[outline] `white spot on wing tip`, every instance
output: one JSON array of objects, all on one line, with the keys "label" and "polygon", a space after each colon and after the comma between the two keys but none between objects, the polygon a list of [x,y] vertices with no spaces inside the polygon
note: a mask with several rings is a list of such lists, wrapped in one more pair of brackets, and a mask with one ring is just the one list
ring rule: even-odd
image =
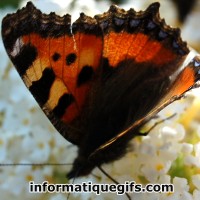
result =
[{"label": "white spot on wing tip", "polygon": [[13,57],[17,56],[20,52],[20,50],[23,46],[24,44],[21,38],[18,38],[13,46],[13,49],[10,53],[11,56]]}]

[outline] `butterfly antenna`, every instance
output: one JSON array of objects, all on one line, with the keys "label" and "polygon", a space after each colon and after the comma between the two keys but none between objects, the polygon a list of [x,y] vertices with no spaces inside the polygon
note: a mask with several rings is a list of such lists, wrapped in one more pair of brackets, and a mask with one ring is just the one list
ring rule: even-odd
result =
[{"label": "butterfly antenna", "polygon": [[[101,166],[97,166],[100,171],[111,180],[116,184],[121,184],[117,181],[106,172]],[[125,193],[125,194],[129,200],[131,200],[131,198],[129,194],[127,193]]]},{"label": "butterfly antenna", "polygon": [[68,165],[72,165],[72,163],[0,163],[0,167],[9,166],[57,166]]},{"label": "butterfly antenna", "polygon": [[[71,184],[74,184],[75,182],[76,177],[77,178],[79,173],[81,169],[81,166],[76,172],[72,180]],[[72,193],[68,193],[67,196],[67,200],[69,200],[70,194]]]},{"label": "butterfly antenna", "polygon": [[139,136],[145,136],[149,134],[154,128],[160,124],[161,124],[166,121],[176,116],[178,114],[176,113],[173,114],[166,118],[160,120],[154,123],[154,125],[150,127],[151,128],[144,133],[142,133],[140,134],[139,132]]}]

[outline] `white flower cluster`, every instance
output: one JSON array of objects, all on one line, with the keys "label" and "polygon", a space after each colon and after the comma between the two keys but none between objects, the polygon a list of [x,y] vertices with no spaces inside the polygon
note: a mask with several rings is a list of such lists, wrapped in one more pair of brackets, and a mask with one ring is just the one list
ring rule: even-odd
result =
[{"label": "white flower cluster", "polygon": [[[70,166],[45,166],[40,167],[36,166],[5,166],[1,164],[24,163],[36,164],[39,163],[71,163],[76,155],[76,148],[63,139],[55,130],[45,117],[33,98],[23,84],[17,73],[11,64],[6,54],[1,39],[0,42],[0,53],[1,59],[0,63],[0,189],[1,199],[23,199],[38,200],[47,198],[51,200],[66,200],[66,194],[49,194],[46,198],[45,194],[30,194],[28,191],[28,182],[32,180],[40,184],[45,180],[54,183],[66,182],[65,178],[65,174],[70,168]],[[198,98],[194,99],[192,97],[185,100],[174,103],[165,109],[160,115],[159,119],[163,119],[175,113],[180,113],[174,117],[158,125],[152,130],[148,136],[135,138],[132,142],[132,150],[122,159],[102,167],[120,183],[133,180],[137,183],[147,184],[148,183],[161,183],[165,184],[174,183],[174,193],[140,193],[131,195],[134,200],[148,199],[171,200],[198,200],[200,195],[200,173],[199,175],[200,161],[200,125],[198,125],[198,117],[195,111],[200,108]],[[127,199],[126,195],[117,197],[115,194],[104,194],[97,196],[93,194],[71,194],[70,199]],[[112,182],[97,169],[95,169],[92,175],[74,180],[75,182],[90,181],[97,183],[108,183]],[[68,6],[62,1],[53,1],[48,0],[48,4],[51,3],[52,9],[62,11],[61,5],[65,8]],[[90,0],[91,4],[85,5],[77,0],[76,3],[79,8],[86,10],[92,5],[92,9],[96,11],[97,7],[94,1]],[[33,1],[37,7],[43,10],[46,8],[47,1]],[[0,11],[0,18],[4,17],[7,12],[13,12],[12,10]],[[150,127],[156,122],[156,118],[149,123],[148,127]],[[187,114],[180,115],[186,111]],[[103,2],[99,9],[103,7]],[[190,105],[190,108],[184,109]],[[73,9],[70,13],[74,13]]]}]

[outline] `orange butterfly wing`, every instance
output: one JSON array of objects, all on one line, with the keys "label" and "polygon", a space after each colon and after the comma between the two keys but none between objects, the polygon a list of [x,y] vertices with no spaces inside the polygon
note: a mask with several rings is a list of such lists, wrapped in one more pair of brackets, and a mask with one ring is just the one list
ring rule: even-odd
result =
[{"label": "orange butterfly wing", "polygon": [[[200,78],[200,56],[196,56],[184,69],[181,69],[182,65],[189,53],[186,43],[182,41],[179,29],[174,29],[166,25],[164,20],[160,20],[158,11],[159,7],[159,3],[154,3],[148,7],[146,11],[137,12],[132,9],[125,11],[114,6],[111,6],[110,10],[102,15],[97,15],[96,18],[102,28],[104,36],[103,39],[103,56],[108,66],[112,68],[119,68],[125,66],[132,67],[131,73],[133,76],[131,81],[135,78],[135,85],[131,89],[135,95],[132,99],[132,104],[135,105],[135,114],[133,111],[133,121],[129,124],[115,136],[100,146],[90,155],[91,159],[95,159],[98,155],[106,153],[107,150],[113,146],[119,146],[126,138],[137,136],[138,128],[145,124],[147,122],[160,111],[168,105],[181,98],[185,92],[199,86],[197,82]],[[123,96],[119,91],[119,95]],[[124,84],[123,79],[121,84]],[[125,77],[125,72],[123,72]]]},{"label": "orange butterfly wing", "polygon": [[52,13],[48,15],[43,14],[34,7],[32,3],[28,3],[26,7],[14,14],[8,16],[4,19],[2,27],[3,31],[2,33],[6,49],[11,59],[25,83],[44,111],[61,134],[68,140],[76,144],[79,144],[79,130],[74,129],[72,124],[78,119],[85,104],[88,92],[90,89],[93,77],[100,65],[102,50],[102,38],[99,34],[99,28],[95,20],[82,14],[76,22],[71,25],[71,17],[67,15],[60,17]]},{"label": "orange butterfly wing", "polygon": [[129,140],[139,134],[139,128],[165,107],[174,101],[180,99],[185,92],[195,87],[199,79],[200,61],[199,56],[195,57],[184,69],[180,68],[190,51],[181,39],[179,29],[173,29],[165,24],[164,20],[160,19],[158,9],[160,3],[155,3],[149,6],[146,11],[137,12],[132,9],[125,11],[113,5],[108,11],[93,18],[88,17],[83,14],[72,26],[69,14],[62,17],[53,14],[47,15],[43,14],[29,2],[26,7],[16,13],[5,17],[2,24],[2,36],[7,52],[27,86],[53,124],[66,139],[79,146],[79,153],[68,176],[70,178],[80,175],[89,174],[94,167],[106,162],[110,162],[119,158],[125,154]]}]

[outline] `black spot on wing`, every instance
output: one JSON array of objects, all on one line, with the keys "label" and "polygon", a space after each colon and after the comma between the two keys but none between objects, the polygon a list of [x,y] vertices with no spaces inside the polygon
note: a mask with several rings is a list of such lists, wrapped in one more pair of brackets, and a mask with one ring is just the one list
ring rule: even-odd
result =
[{"label": "black spot on wing", "polygon": [[56,52],[57,53],[54,53],[52,57],[53,61],[58,61],[60,59],[61,55],[60,54]]},{"label": "black spot on wing", "polygon": [[66,64],[69,65],[75,62],[75,61],[77,57],[75,53],[71,53],[67,55],[66,58]]},{"label": "black spot on wing", "polygon": [[46,68],[43,72],[42,77],[37,81],[33,81],[31,87],[30,85],[29,89],[41,106],[43,106],[47,101],[48,100],[51,87],[55,79],[55,75],[53,70],[50,68]]},{"label": "black spot on wing", "polygon": [[85,65],[87,66],[84,66],[78,76],[77,83],[77,85],[78,87],[90,80],[91,80],[92,76],[94,73],[93,68],[91,66]]},{"label": "black spot on wing", "polygon": [[20,75],[23,76],[28,68],[30,67],[35,60],[38,54],[37,53],[37,49],[33,46],[29,44],[28,45],[24,45],[20,51],[16,56],[12,58],[13,63],[16,67]]},{"label": "black spot on wing", "polygon": [[65,111],[70,104],[74,101],[74,98],[72,94],[64,94],[59,100],[59,101],[57,105],[53,110],[53,112],[56,116],[60,118],[61,117],[64,115]]}]

